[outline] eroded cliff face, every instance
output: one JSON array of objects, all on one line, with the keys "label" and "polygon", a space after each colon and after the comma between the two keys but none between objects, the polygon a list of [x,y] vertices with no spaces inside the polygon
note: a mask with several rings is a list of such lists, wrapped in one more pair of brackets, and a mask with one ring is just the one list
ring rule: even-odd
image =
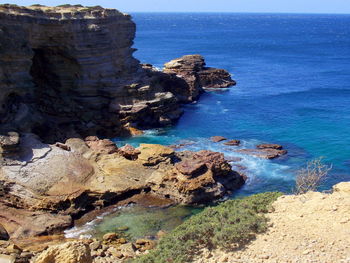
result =
[{"label": "eroded cliff face", "polygon": [[147,120],[142,120],[142,125],[155,126],[173,122],[182,114],[174,95],[165,91],[161,86],[152,83],[152,72],[147,72],[131,54],[135,51],[132,47],[135,31],[135,25],[129,16],[112,9],[73,7],[50,8],[33,6],[28,8],[4,5],[0,7],[0,107],[1,125],[2,129],[33,132],[44,138],[57,140],[77,133],[81,135],[98,134],[104,136],[120,134],[123,125],[130,121],[137,122],[140,115],[147,113]]}]

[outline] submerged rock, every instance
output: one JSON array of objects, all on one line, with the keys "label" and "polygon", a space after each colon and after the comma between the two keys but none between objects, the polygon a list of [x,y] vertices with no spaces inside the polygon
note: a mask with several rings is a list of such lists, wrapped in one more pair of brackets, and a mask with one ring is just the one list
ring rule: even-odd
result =
[{"label": "submerged rock", "polygon": [[227,140],[227,138],[220,136],[214,136],[209,139],[213,142],[219,142]]},{"label": "submerged rock", "polygon": [[229,141],[224,143],[224,145],[231,146],[239,146],[241,142],[239,141],[241,140],[231,140]]},{"label": "submerged rock", "polygon": [[275,144],[259,144],[261,145],[257,145],[257,149],[243,149],[237,150],[237,152],[254,156],[259,158],[268,159],[274,159],[284,155],[287,154],[287,150],[283,150],[283,148],[281,145]]},{"label": "submerged rock", "polygon": [[259,149],[271,149],[282,150],[283,148],[283,146],[278,144],[260,144],[256,146],[258,150]]}]

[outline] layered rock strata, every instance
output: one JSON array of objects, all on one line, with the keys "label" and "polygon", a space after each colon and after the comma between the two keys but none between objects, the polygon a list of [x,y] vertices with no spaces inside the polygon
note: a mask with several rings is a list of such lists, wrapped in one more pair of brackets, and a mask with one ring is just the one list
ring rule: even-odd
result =
[{"label": "layered rock strata", "polygon": [[227,88],[231,86],[236,85],[236,82],[232,79],[230,74],[226,70],[208,67],[206,65],[204,58],[200,55],[187,55],[180,58],[171,61],[166,63],[163,71],[169,74],[174,77],[176,76],[182,80],[185,80],[184,84],[188,88],[180,88],[182,86],[180,82],[174,87],[171,88],[170,91],[177,95],[178,99],[183,102],[190,102],[198,99],[200,95],[204,92],[204,89],[216,89]]},{"label": "layered rock strata", "polygon": [[38,5],[25,8],[12,5],[0,5],[0,14],[0,127],[2,131],[32,132],[49,142],[62,141],[67,138],[79,136],[98,135],[109,137],[126,133],[124,127],[137,126],[143,128],[162,126],[174,123],[182,114],[179,102],[188,102],[198,98],[204,86],[213,87],[231,85],[233,82],[226,71],[204,67],[204,59],[199,56],[188,56],[176,62],[168,63],[164,72],[157,71],[150,65],[142,65],[132,55],[135,50],[132,46],[135,33],[135,25],[130,16],[113,9],[106,9],[99,7],[88,8],[80,6],[45,7]]}]

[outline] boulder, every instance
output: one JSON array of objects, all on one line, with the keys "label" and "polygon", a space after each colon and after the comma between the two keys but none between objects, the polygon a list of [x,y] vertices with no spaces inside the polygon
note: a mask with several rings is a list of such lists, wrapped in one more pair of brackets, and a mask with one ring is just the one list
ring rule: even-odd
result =
[{"label": "boulder", "polygon": [[2,227],[4,226],[0,224],[0,240],[5,240],[5,241],[9,240],[10,237],[8,233],[4,227]]},{"label": "boulder", "polygon": [[136,249],[142,252],[153,249],[156,245],[155,241],[147,239],[140,239],[136,240],[136,241],[134,245]]},{"label": "boulder", "polygon": [[126,144],[126,145],[118,149],[120,150],[118,150],[119,154],[120,154],[127,159],[132,160],[136,160],[141,152],[140,151],[136,149],[132,146],[128,144]]},{"label": "boulder", "polygon": [[106,241],[113,241],[117,239],[118,239],[118,235],[115,233],[107,233],[103,235],[103,240]]},{"label": "boulder", "polygon": [[50,247],[37,256],[32,263],[89,263],[93,263],[89,246],[81,242],[77,241],[73,241],[71,242],[67,242],[63,244]]},{"label": "boulder", "polygon": [[210,138],[211,141],[216,143],[219,142],[227,140],[225,137],[219,136],[214,136]]},{"label": "boulder", "polygon": [[119,248],[122,255],[126,258],[132,258],[136,257],[136,250],[135,246],[131,243],[127,243],[127,244],[120,245]]},{"label": "boulder", "polygon": [[88,145],[90,149],[99,154],[110,154],[115,153],[119,150],[118,149],[115,143],[108,139],[100,139],[96,136],[90,136],[86,138],[85,137],[85,141],[87,145]]}]

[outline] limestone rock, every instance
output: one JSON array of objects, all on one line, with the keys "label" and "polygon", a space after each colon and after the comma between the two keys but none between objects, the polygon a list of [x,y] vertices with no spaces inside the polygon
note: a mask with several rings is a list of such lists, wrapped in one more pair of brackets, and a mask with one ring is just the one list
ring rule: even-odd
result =
[{"label": "limestone rock", "polygon": [[138,159],[146,166],[153,166],[158,164],[162,162],[171,162],[171,160],[174,156],[174,150],[168,147],[160,145],[150,144],[141,144],[139,148],[138,149],[141,153],[139,154]]},{"label": "limestone rock", "polygon": [[333,187],[333,191],[343,194],[350,194],[350,182],[344,182],[337,184],[334,186]]},{"label": "limestone rock", "polygon": [[34,261],[34,263],[88,263],[92,263],[91,251],[89,247],[83,243],[74,241],[75,242],[68,242],[61,245],[53,246],[42,252]]}]

